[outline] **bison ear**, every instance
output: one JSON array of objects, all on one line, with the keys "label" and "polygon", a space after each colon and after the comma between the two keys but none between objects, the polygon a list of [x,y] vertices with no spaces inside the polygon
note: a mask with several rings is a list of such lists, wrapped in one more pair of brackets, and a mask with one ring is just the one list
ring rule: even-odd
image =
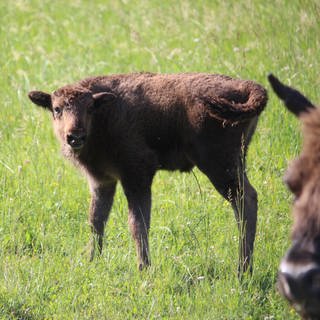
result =
[{"label": "bison ear", "polygon": [[289,111],[290,111],[299,117],[303,113],[308,111],[316,107],[305,97],[298,91],[290,87],[285,85],[278,80],[273,74],[269,74],[268,79],[273,89],[277,95],[285,104]]},{"label": "bison ear", "polygon": [[52,109],[51,96],[50,94],[44,92],[38,91],[30,91],[28,95],[31,101],[35,104],[44,108],[50,109],[50,110]]},{"label": "bison ear", "polygon": [[115,100],[116,96],[112,93],[108,92],[100,92],[92,95],[92,96],[94,100],[94,107],[97,108],[103,105],[106,105]]}]

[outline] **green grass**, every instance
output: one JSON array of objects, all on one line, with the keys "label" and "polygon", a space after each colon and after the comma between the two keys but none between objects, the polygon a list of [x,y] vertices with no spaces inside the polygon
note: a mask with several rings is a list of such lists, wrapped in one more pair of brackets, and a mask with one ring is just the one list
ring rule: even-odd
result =
[{"label": "green grass", "polygon": [[217,193],[198,170],[194,171],[201,186],[200,191],[194,175],[161,172],[156,176],[153,187],[153,207],[151,235],[152,268],[141,273],[137,272],[135,250],[127,225],[127,203],[119,187],[107,227],[104,252],[101,258],[89,263],[84,253],[90,234],[87,219],[89,195],[85,179],[60,156],[58,144],[52,132],[49,114],[33,106],[27,98],[27,91],[34,89],[50,91],[64,84],[92,75],[137,71],[149,71],[166,73],[197,71],[227,74],[231,76],[255,80],[269,88],[266,77],[270,70],[287,83],[295,85],[314,101],[320,101],[319,87],[320,7],[318,0],[187,1],[144,0],[140,1],[54,1],[0,1],[0,71],[0,139],[0,319],[294,319],[298,318],[274,289],[279,261],[288,246],[291,221],[290,206],[291,197],[281,181],[288,161],[298,154],[301,143],[298,122],[283,107],[271,92],[268,106],[262,116],[248,155],[249,178],[259,193],[259,212],[253,275],[240,283],[237,278],[237,230],[231,208]]}]

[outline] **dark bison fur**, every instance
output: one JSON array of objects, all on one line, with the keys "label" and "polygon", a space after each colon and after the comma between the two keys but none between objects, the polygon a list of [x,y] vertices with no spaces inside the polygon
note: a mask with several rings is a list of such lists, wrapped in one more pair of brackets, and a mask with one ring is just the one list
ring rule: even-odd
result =
[{"label": "dark bison fur", "polygon": [[87,78],[74,84],[62,87],[51,94],[35,91],[29,93],[30,99],[36,104],[48,109],[52,112],[54,130],[61,143],[64,155],[80,167],[88,178],[91,194],[91,202],[89,218],[95,240],[92,249],[92,258],[96,242],[101,252],[104,229],[113,200],[116,184],[120,181],[128,201],[130,228],[137,247],[139,269],[150,264],[148,237],[150,222],[151,198],[151,186],[154,175],[158,169],[189,171],[196,165],[207,176],[221,195],[232,204],[241,233],[240,238],[240,259],[239,270],[244,272],[250,264],[256,230],[257,198],[256,192],[249,182],[245,170],[245,156],[248,145],[256,127],[259,115],[267,103],[267,94],[265,89],[254,82],[236,79],[221,75],[193,73],[187,74],[169,74],[135,73]]}]

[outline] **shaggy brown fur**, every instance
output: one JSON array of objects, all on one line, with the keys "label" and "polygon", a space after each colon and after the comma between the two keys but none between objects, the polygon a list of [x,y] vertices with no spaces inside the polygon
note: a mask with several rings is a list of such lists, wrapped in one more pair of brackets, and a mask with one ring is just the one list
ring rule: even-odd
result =
[{"label": "shaggy brown fur", "polygon": [[72,85],[65,86],[55,91],[52,95],[37,91],[30,92],[29,97],[35,103],[52,111],[54,129],[62,145],[63,153],[85,172],[88,178],[91,194],[90,221],[93,232],[97,236],[99,252],[101,251],[104,228],[112,203],[117,181],[121,181],[129,206],[129,222],[131,231],[136,243],[140,269],[150,263],[148,236],[150,224],[151,194],[151,186],[154,175],[158,169],[189,171],[196,165],[207,175],[216,188],[233,206],[238,223],[245,227],[245,231],[241,238],[240,271],[245,270],[249,264],[252,253],[256,227],[257,199],[256,192],[249,182],[244,169],[244,159],[246,150],[257,123],[258,116],[267,103],[267,92],[259,85],[251,81],[237,80],[226,76],[206,74],[182,74],[162,75],[147,73],[132,74],[114,75],[89,78]]},{"label": "shaggy brown fur", "polygon": [[320,319],[320,229],[320,139],[320,109],[314,107],[314,105],[299,92],[282,84],[278,79],[271,75],[269,77],[271,85],[280,98],[284,101],[289,110],[299,117],[302,124],[303,142],[303,147],[300,156],[291,163],[285,175],[284,180],[295,197],[293,208],[293,212],[294,222],[292,232],[293,244],[282,261],[279,274],[279,288],[281,293],[291,302],[304,319]]},{"label": "shaggy brown fur", "polygon": [[304,237],[312,240],[316,235],[320,234],[320,214],[315,214],[320,212],[320,203],[319,199],[320,195],[320,165],[319,167],[320,159],[320,109],[317,108],[300,116],[301,124],[302,122],[303,143],[303,147],[300,155],[290,166],[285,178],[287,183],[294,192],[297,198],[293,209],[294,217],[293,233],[292,234],[294,239]]}]

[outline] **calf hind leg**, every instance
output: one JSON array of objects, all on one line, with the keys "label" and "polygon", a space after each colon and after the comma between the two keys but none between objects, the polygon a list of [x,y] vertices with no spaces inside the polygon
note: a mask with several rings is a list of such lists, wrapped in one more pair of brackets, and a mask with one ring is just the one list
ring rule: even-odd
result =
[{"label": "calf hind leg", "polygon": [[237,190],[235,195],[230,200],[234,211],[238,226],[239,232],[239,276],[250,267],[250,272],[252,272],[252,256],[254,247],[254,243],[256,231],[257,215],[257,193],[250,183],[246,175],[244,175],[243,180],[240,180],[241,185]]},{"label": "calf hind leg", "polygon": [[250,272],[252,269],[252,257],[256,230],[257,214],[257,193],[250,183],[244,170],[243,166],[236,163],[232,165],[220,165],[213,162],[208,165],[199,167],[208,177],[219,193],[227,200],[231,203],[236,218],[239,231],[239,276],[250,267]]}]

